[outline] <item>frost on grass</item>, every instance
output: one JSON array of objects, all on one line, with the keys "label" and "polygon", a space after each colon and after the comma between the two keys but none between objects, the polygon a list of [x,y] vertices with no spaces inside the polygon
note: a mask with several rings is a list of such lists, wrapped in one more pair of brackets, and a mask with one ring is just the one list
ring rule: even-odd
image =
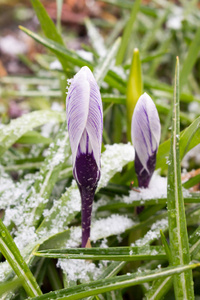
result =
[{"label": "frost on grass", "polygon": [[104,265],[101,261],[97,267],[94,263],[84,260],[76,260],[72,259],[68,260],[64,259],[59,259],[58,262],[57,266],[61,268],[67,276],[67,278],[68,282],[73,281],[77,282],[75,281],[79,280],[82,283],[88,282],[92,280],[96,280],[102,273],[104,269]]},{"label": "frost on grass", "polygon": [[4,172],[4,170],[3,166],[0,166],[0,209],[4,209],[8,207],[17,203],[21,197],[25,197],[26,196],[28,192],[27,191],[30,185],[34,183],[33,182],[25,179],[22,182],[14,183],[12,179],[8,174]]},{"label": "frost on grass", "polygon": [[[124,232],[128,229],[132,227],[134,223],[131,219],[125,216],[121,216],[116,214],[114,214],[109,217],[98,220],[92,222],[91,231],[91,241],[95,242],[99,239],[103,239],[101,243],[101,248],[107,248],[107,242],[106,238],[113,235],[118,235]],[[82,282],[86,282],[90,280],[94,280],[98,278],[103,272],[104,268],[107,264],[107,262],[101,262],[97,267],[94,263],[87,261],[81,260],[59,259],[58,266],[66,273],[68,281],[75,281],[79,280]],[[70,248],[79,247],[81,243],[81,227],[71,228],[70,238],[66,243],[66,248]]]},{"label": "frost on grass", "polygon": [[39,231],[40,236],[42,237],[42,235],[47,233],[48,230],[48,234],[55,234],[62,230],[67,229],[67,225],[71,222],[78,212],[80,212],[81,208],[81,203],[80,194],[78,190],[77,185],[75,181],[73,181],[72,184],[62,196],[59,200],[55,201],[54,202],[53,206],[49,211],[45,209],[45,218]]},{"label": "frost on grass", "polygon": [[7,261],[3,262],[1,262],[0,265],[0,282],[6,281],[5,280],[8,275],[9,277],[9,275],[12,270],[12,269]]},{"label": "frost on grass", "polygon": [[[142,246],[150,244],[154,241],[160,238],[160,230],[165,231],[168,227],[168,220],[164,218],[164,219],[156,221],[151,227],[151,229],[147,232],[143,238],[139,239],[134,243],[131,244],[132,247],[135,246],[141,247]],[[153,254],[155,255],[158,253],[156,252]]]},{"label": "frost on grass", "polygon": [[128,163],[134,160],[135,154],[133,146],[129,143],[127,144],[121,144],[107,145],[105,146],[106,150],[102,155],[101,164],[101,176],[98,188],[102,188],[102,187],[106,186],[109,181],[115,174],[116,173],[122,171],[122,168]]}]

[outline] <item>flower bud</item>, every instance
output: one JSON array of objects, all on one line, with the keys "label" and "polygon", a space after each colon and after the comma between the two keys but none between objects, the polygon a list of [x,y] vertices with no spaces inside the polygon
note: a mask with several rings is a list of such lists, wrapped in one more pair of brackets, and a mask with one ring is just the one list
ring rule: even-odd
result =
[{"label": "flower bud", "polygon": [[139,187],[148,187],[151,178],[155,168],[156,160],[156,155],[158,148],[160,139],[161,129],[160,122],[157,110],[155,105],[150,96],[145,92],[139,99],[135,107],[132,118],[131,130],[132,142],[135,149],[135,169],[138,179]]},{"label": "flower bud", "polygon": [[67,96],[67,120],[70,143],[72,152],[73,174],[78,186],[81,195],[82,207],[82,247],[86,247],[89,243],[92,205],[97,185],[100,178],[100,162],[102,138],[103,124],[102,102],[99,88],[92,73],[88,67],[84,67],[73,77]]}]

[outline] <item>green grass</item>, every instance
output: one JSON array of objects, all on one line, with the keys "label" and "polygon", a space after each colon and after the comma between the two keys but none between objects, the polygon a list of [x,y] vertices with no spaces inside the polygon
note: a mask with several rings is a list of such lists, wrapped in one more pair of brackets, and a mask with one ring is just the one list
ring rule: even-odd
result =
[{"label": "green grass", "polygon": [[[145,5],[140,1],[104,0],[106,12],[113,16],[113,20],[100,18],[86,18],[83,23],[88,43],[80,45],[85,52],[85,56],[69,47],[71,40],[79,40],[78,32],[68,24],[61,24],[63,1],[55,1],[58,8],[56,26],[40,0],[31,0],[32,8],[40,23],[39,29],[34,31],[22,26],[18,27],[33,40],[33,44],[42,46],[42,53],[35,53],[34,60],[24,56],[19,59],[33,71],[29,76],[16,74],[1,77],[1,101],[0,152],[0,171],[0,299],[61,299],[118,300],[198,299],[200,295],[199,287],[200,245],[200,195],[193,188],[199,184],[200,177],[199,172],[198,152],[193,151],[187,159],[186,170],[183,170],[185,155],[200,143],[199,33],[200,15],[196,1],[191,1],[189,11],[187,1],[182,1],[179,8],[175,3],[166,1],[154,2]],[[73,178],[71,155],[65,112],[65,96],[67,79],[71,79],[82,66],[87,66],[92,70],[100,89],[103,104],[104,124],[100,179],[93,206],[91,237],[92,249],[81,249],[81,201],[78,188]],[[162,139],[158,149],[155,175],[148,189],[139,189],[134,168],[134,149],[130,142],[130,125],[133,108],[142,90],[150,95],[156,105],[160,118]],[[22,111],[25,107],[26,113],[12,120],[8,108],[14,100]],[[51,63],[58,59],[62,68],[52,69]],[[141,214],[136,214],[136,206],[145,206]],[[196,171],[191,178],[190,170]]]}]

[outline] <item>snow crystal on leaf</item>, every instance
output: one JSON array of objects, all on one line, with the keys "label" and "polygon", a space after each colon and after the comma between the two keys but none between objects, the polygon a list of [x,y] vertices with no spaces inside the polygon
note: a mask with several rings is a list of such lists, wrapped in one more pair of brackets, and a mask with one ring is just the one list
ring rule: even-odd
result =
[{"label": "snow crystal on leaf", "polygon": [[97,279],[101,274],[103,270],[103,264],[99,264],[99,268],[93,263],[89,261],[81,260],[70,259],[70,260],[63,259],[59,259],[58,262],[57,266],[62,268],[63,271],[67,274],[67,278],[69,282],[71,281],[75,281],[80,280],[81,282],[82,283]]},{"label": "snow crystal on leaf", "polygon": [[[134,243],[131,244],[132,248],[134,246],[143,246],[151,243],[155,240],[160,238],[160,230],[165,231],[167,229],[168,225],[168,220],[166,219],[161,219],[163,220],[159,220],[152,225],[150,230],[146,233],[144,237],[138,240]],[[158,253],[154,254],[155,255]]]},{"label": "snow crystal on leaf", "polygon": [[101,176],[98,189],[103,187],[106,186],[109,181],[115,174],[116,173],[122,171],[122,168],[129,162],[134,160],[135,154],[133,146],[129,143],[127,144],[123,144],[105,145],[106,151],[102,154],[101,165]]},{"label": "snow crystal on leaf", "polygon": [[1,282],[5,281],[7,277],[12,270],[8,262],[6,260],[5,262],[1,262],[0,265],[0,282]]},{"label": "snow crystal on leaf", "polygon": [[92,223],[91,230],[91,240],[94,241],[98,240],[99,239],[108,237],[112,235],[118,235],[124,232],[128,229],[132,227],[134,224],[133,220],[125,216],[123,216],[116,214],[114,214],[110,216],[109,217],[100,219]]},{"label": "snow crystal on leaf", "polygon": [[19,249],[20,250],[21,250],[28,244],[35,242],[37,239],[37,234],[35,232],[35,228],[33,226],[31,227],[24,226],[24,228],[21,228],[21,232],[16,232],[16,238],[15,236],[14,240],[16,244]]}]

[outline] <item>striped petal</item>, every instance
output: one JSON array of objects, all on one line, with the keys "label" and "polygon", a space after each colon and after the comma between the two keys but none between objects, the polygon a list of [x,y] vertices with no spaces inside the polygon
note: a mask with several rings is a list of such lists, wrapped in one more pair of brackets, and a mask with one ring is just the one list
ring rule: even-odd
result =
[{"label": "striped petal", "polygon": [[157,151],[160,139],[160,135],[161,131],[160,122],[157,110],[155,105],[150,96],[145,92],[139,99],[136,105],[133,115],[131,128],[132,142],[135,148],[135,150],[143,168],[149,173],[148,166],[148,161]]},{"label": "striped petal", "polygon": [[[80,154],[80,151],[86,154],[86,151],[93,152],[94,157],[100,170],[100,160],[102,137],[103,120],[102,119],[102,105],[101,98],[98,86],[96,82],[92,73],[88,67],[83,67],[74,77],[72,80],[67,97],[67,114],[68,130],[69,134],[72,153],[73,166],[75,166],[76,157]],[[89,137],[89,145],[86,138],[87,134]]]}]

